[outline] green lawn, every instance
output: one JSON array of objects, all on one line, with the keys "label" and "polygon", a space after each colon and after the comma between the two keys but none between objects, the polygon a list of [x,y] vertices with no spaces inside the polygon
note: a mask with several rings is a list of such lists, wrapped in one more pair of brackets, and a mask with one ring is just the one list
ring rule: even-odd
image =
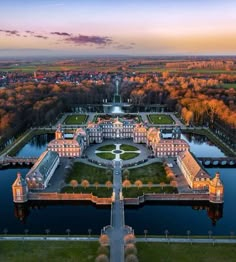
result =
[{"label": "green lawn", "polygon": [[26,242],[18,241],[0,241],[0,261],[9,262],[30,262],[34,261],[63,262],[72,262],[76,261],[83,262],[94,262],[97,255],[97,251],[99,247],[99,243],[95,242],[61,241],[24,241]]},{"label": "green lawn", "polygon": [[108,144],[110,145],[105,145],[98,148],[97,150],[100,151],[111,151],[116,149],[116,146],[112,144]]},{"label": "green lawn", "polygon": [[138,242],[136,245],[138,252],[138,257],[140,262],[157,262],[155,261],[170,262],[221,262],[223,261],[232,262],[236,261],[236,244],[217,244],[214,246],[211,244],[192,244],[194,245],[186,244],[150,243],[142,243]]},{"label": "green lawn", "polygon": [[121,150],[128,151],[135,151],[140,150],[136,147],[131,145],[124,144],[123,143],[120,147]]},{"label": "green lawn", "polygon": [[170,117],[172,116],[161,114],[155,114],[151,115],[148,115],[149,122],[153,124],[161,124],[159,125],[164,124],[162,125],[169,124],[174,124],[174,120]]},{"label": "green lawn", "polygon": [[107,152],[105,153],[106,152],[102,153],[96,153],[97,156],[103,159],[110,160],[116,159],[115,158],[115,154]]},{"label": "green lawn", "polygon": [[96,196],[99,197],[104,198],[113,196],[112,195],[113,188],[102,187],[98,187],[96,190],[96,187],[91,187],[85,188],[80,186],[73,189],[73,187],[69,186],[68,186],[61,189],[61,193],[91,193]]},{"label": "green lawn", "polygon": [[163,187],[163,189],[160,187],[154,187],[148,188],[150,187],[140,187],[139,189],[136,187],[132,187],[128,188],[123,188],[123,196],[126,198],[135,198],[139,196],[141,196],[146,193],[177,193],[177,189],[173,187]]},{"label": "green lawn", "polygon": [[124,153],[120,155],[120,158],[123,160],[127,160],[132,159],[138,156],[139,154],[140,153],[126,152],[128,153]]},{"label": "green lawn", "polygon": [[64,124],[69,125],[74,125],[85,124],[88,117],[87,115],[69,115],[71,116],[67,116],[64,122]]},{"label": "green lawn", "polygon": [[71,183],[69,182],[74,179],[78,181],[78,183],[82,183],[80,182],[84,179],[88,180],[90,184],[94,184],[96,182],[103,184],[107,181],[109,180],[112,181],[112,172],[110,171],[107,170],[109,169],[95,167],[93,166],[78,162],[75,162],[72,169],[68,175],[65,182],[67,183]]},{"label": "green lawn", "polygon": [[140,167],[129,169],[130,173],[127,179],[131,181],[131,183],[133,183],[137,180],[141,180],[143,184],[148,184],[146,183],[151,182],[154,184],[158,184],[162,182],[169,184],[170,182],[170,180],[166,175],[163,164],[161,163],[152,163],[154,164],[147,165]]}]

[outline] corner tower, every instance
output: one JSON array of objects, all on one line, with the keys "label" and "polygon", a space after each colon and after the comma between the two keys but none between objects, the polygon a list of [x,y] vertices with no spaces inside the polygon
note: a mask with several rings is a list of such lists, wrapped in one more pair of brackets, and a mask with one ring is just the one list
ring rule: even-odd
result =
[{"label": "corner tower", "polygon": [[28,193],[28,187],[26,182],[22,177],[20,173],[17,173],[17,177],[15,181],[12,186],[13,200],[13,202],[18,203],[24,203],[28,201],[27,195]]},{"label": "corner tower", "polygon": [[209,183],[209,193],[210,197],[209,198],[210,202],[215,203],[222,203],[225,201],[223,200],[224,194],[224,187],[220,179],[220,175],[218,171],[215,176]]}]

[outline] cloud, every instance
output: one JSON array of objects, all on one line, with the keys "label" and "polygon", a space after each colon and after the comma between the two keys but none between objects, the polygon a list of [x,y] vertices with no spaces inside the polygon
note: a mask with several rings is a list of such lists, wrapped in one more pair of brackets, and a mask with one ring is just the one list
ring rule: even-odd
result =
[{"label": "cloud", "polygon": [[118,44],[120,45],[112,46],[116,49],[127,49],[125,50],[129,49],[132,49],[133,47],[133,45],[128,45]]},{"label": "cloud", "polygon": [[49,34],[53,35],[64,36],[70,36],[72,35],[66,32],[52,32]]},{"label": "cloud", "polygon": [[0,32],[4,32],[5,33],[9,36],[15,35],[16,36],[20,36],[20,33],[16,30],[0,30]]},{"label": "cloud", "polygon": [[77,45],[95,44],[96,45],[108,45],[112,43],[112,39],[108,37],[98,36],[94,36],[80,35],[78,36],[72,36],[68,38],[65,39],[66,42],[73,43]]},{"label": "cloud", "polygon": [[28,31],[24,31],[29,34],[34,34],[34,32],[29,30],[26,30]]},{"label": "cloud", "polygon": [[46,39],[44,40],[48,39],[48,37],[41,35],[34,35],[35,38],[37,38]]}]

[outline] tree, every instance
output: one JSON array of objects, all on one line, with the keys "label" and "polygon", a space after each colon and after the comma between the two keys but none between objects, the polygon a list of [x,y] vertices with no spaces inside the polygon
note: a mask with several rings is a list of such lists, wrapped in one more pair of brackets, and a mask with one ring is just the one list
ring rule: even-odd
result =
[{"label": "tree", "polygon": [[71,179],[70,184],[73,188],[73,192],[74,192],[74,188],[77,187],[78,187],[78,181],[76,180],[72,180]]},{"label": "tree", "polygon": [[111,181],[107,181],[106,184],[107,189],[111,188],[113,184],[112,183]]},{"label": "tree", "polygon": [[99,239],[99,241],[100,245],[104,246],[108,246],[110,241],[109,242],[109,238],[108,235],[104,234],[102,234]]},{"label": "tree", "polygon": [[97,256],[95,260],[95,262],[109,262],[108,256],[104,254],[101,254]]},{"label": "tree", "polygon": [[126,189],[131,186],[131,182],[130,181],[126,179],[127,180],[124,180],[122,184],[124,188],[125,187]]},{"label": "tree", "polygon": [[135,238],[134,234],[130,233],[124,236],[124,240],[125,244],[134,243],[135,242]]},{"label": "tree", "polygon": [[131,254],[136,255],[137,255],[137,249],[134,244],[130,243],[131,244],[127,244],[125,247],[125,256],[127,256]]},{"label": "tree", "polygon": [[142,187],[143,185],[142,181],[140,180],[136,180],[135,183],[136,187],[138,187],[138,189]]},{"label": "tree", "polygon": [[85,187],[84,188],[84,189],[88,187],[89,187],[89,181],[85,179],[81,181],[81,186]]},{"label": "tree", "polygon": [[164,186],[166,185],[165,182],[160,182],[160,185],[163,191]]},{"label": "tree", "polygon": [[97,189],[99,185],[100,184],[96,181],[94,184],[94,185],[96,189],[97,191]]},{"label": "tree", "polygon": [[136,255],[132,254],[131,254],[127,256],[125,260],[125,262],[138,262],[138,259]]}]

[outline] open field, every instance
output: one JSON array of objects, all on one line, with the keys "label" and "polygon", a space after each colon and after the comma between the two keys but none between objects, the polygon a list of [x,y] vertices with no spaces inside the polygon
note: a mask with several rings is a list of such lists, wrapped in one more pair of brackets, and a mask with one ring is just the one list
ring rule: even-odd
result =
[{"label": "open field", "polygon": [[[166,183],[164,184],[168,184],[170,183],[170,179],[167,177],[162,163],[152,163],[154,164],[147,165],[140,167],[129,169],[129,174],[127,178],[132,183],[133,183],[137,180],[141,180],[143,184],[148,184],[148,182],[152,182],[154,184],[158,184],[162,182]],[[125,179],[123,174],[123,180]]]},{"label": "open field", "polygon": [[67,116],[64,122],[64,124],[69,125],[74,125],[85,124],[86,121],[88,117],[87,115],[69,115],[71,116]]},{"label": "open field", "polygon": [[112,186],[111,188],[103,187],[97,187],[97,188],[93,186],[94,187],[89,187],[85,188],[80,186],[74,188],[70,186],[65,186],[67,187],[62,188],[61,193],[85,193],[89,194],[91,193],[95,196],[103,198],[110,197],[112,196]]},{"label": "open field", "polygon": [[89,165],[83,163],[75,162],[72,169],[68,175],[66,179],[66,183],[70,183],[71,180],[77,180],[79,184],[84,179],[88,180],[90,184],[94,184],[96,182],[103,184],[107,181],[109,180],[112,181],[112,172],[107,170],[108,169],[100,168]]},{"label": "open field", "polygon": [[200,262],[198,261],[207,262],[220,262],[224,261],[231,262],[236,261],[236,244],[217,244],[213,246],[212,244],[192,244],[194,245],[186,244],[176,244],[170,243],[172,244],[162,243],[135,243],[138,251],[138,257],[140,262],[153,262],[160,261],[177,262],[181,261],[188,262]]},{"label": "open field", "polygon": [[148,115],[149,122],[153,124],[161,124],[159,125],[164,124],[162,125],[169,124],[174,124],[174,120],[168,115],[160,114],[155,114],[153,115]]},{"label": "open field", "polygon": [[177,189],[174,187],[169,186],[167,187],[148,187],[141,187],[138,189],[137,187],[133,187],[127,188],[127,189],[123,187],[123,196],[126,198],[138,198],[136,197],[141,196],[146,193],[151,193],[149,194],[156,193],[177,193]]},{"label": "open field", "polygon": [[80,242],[68,241],[70,242],[62,241],[23,241],[0,241],[0,261],[9,262],[26,262],[39,261],[62,262],[71,262],[75,261],[84,262],[94,262],[97,255],[97,251],[99,247],[99,242]]}]

